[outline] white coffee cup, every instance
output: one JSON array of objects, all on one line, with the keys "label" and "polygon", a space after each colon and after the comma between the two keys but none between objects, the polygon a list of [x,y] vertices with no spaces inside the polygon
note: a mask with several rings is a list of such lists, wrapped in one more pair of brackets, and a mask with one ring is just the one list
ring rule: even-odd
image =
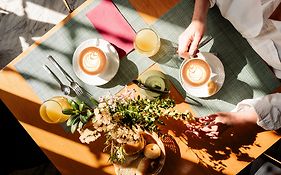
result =
[{"label": "white coffee cup", "polygon": [[73,55],[73,68],[75,73],[79,79],[86,83],[90,85],[101,85],[105,84],[111,80],[116,74],[118,70],[119,66],[119,59],[118,54],[114,47],[107,41],[102,39],[94,38],[96,39],[90,39],[83,42],[77,47]]}]

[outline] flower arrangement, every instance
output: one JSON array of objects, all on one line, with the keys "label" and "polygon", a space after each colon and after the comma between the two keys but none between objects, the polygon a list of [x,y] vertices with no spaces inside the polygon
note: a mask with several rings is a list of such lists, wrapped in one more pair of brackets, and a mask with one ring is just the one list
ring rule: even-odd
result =
[{"label": "flower arrangement", "polygon": [[80,134],[79,138],[82,143],[86,143],[88,144],[96,140],[104,134],[106,138],[105,149],[110,152],[110,161],[113,163],[123,163],[125,160],[125,155],[124,146],[127,143],[132,143],[140,141],[142,132],[155,132],[159,131],[159,125],[165,125],[161,119],[163,117],[171,117],[177,120],[182,120],[187,122],[195,120],[189,111],[182,113],[175,110],[172,108],[176,105],[173,100],[169,98],[163,98],[159,97],[154,99],[148,99],[137,96],[134,89],[126,89],[125,92],[117,95],[109,95],[100,98],[97,107],[91,108],[83,102],[79,101],[69,100],[71,108],[63,111],[64,114],[71,115],[67,122],[67,126],[70,126],[72,134],[77,130]]}]

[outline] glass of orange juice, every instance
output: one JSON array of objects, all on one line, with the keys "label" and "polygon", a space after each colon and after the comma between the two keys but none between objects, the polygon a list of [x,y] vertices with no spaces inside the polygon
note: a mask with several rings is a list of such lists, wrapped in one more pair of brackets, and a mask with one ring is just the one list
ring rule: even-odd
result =
[{"label": "glass of orange juice", "polygon": [[66,98],[62,96],[57,96],[45,101],[44,101],[42,105],[40,107],[40,115],[43,120],[48,123],[61,123],[66,121],[69,117],[69,115],[66,115],[61,112],[64,111],[62,110],[71,108],[71,107]]},{"label": "glass of orange juice", "polygon": [[160,38],[156,32],[150,28],[144,28],[137,32],[134,42],[134,47],[138,52],[147,56],[148,57],[150,57],[154,55],[159,51],[160,45]]}]

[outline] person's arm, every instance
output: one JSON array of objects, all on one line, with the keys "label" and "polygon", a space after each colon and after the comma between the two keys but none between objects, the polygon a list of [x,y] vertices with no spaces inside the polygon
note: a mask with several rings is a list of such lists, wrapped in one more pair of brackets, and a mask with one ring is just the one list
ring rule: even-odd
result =
[{"label": "person's arm", "polygon": [[208,0],[195,0],[194,12],[193,14],[192,21],[200,21],[205,23],[209,7],[210,7],[210,1]]},{"label": "person's arm", "polygon": [[224,124],[231,125],[256,124],[255,123],[260,126],[266,130],[276,130],[280,128],[281,128],[281,93],[276,93],[274,94],[267,95],[261,98],[244,100],[238,104],[237,105],[235,109],[231,112],[222,112],[215,114],[210,115],[212,116],[216,115],[214,116],[216,117],[215,122],[220,122]]},{"label": "person's arm", "polygon": [[186,57],[187,51],[190,55],[194,55],[196,53],[198,46],[199,43],[202,38],[205,31],[205,27],[208,10],[211,4],[212,5],[214,4],[208,0],[195,0],[195,4],[193,16],[192,21],[185,31],[180,35],[178,41],[179,45],[178,50],[179,55],[183,57]]},{"label": "person's arm", "polygon": [[277,130],[281,128],[281,93],[277,93],[273,94],[267,95],[261,98],[244,100],[237,104],[236,108],[231,112],[220,112],[203,117],[199,118],[195,124],[191,125],[187,125],[187,131],[196,135],[199,137],[208,137],[211,139],[218,139],[220,134],[222,133],[227,126],[243,126],[247,127],[247,126],[256,124],[266,130]]},{"label": "person's arm", "polygon": [[248,104],[252,105],[258,115],[258,119],[257,124],[263,128],[267,130],[276,130],[280,128],[281,128],[281,93],[277,93],[269,95],[268,95],[262,98],[255,100],[249,101]]}]

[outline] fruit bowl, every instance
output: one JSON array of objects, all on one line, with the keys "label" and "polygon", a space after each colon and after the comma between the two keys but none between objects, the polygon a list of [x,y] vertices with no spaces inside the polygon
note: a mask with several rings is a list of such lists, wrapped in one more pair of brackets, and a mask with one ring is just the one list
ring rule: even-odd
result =
[{"label": "fruit bowl", "polygon": [[166,157],[165,148],[163,143],[156,133],[150,133],[146,132],[142,134],[142,135],[144,139],[144,147],[134,154],[126,156],[126,160],[124,164],[113,164],[117,175],[135,175],[145,174],[156,175],[160,173],[164,165]]}]

